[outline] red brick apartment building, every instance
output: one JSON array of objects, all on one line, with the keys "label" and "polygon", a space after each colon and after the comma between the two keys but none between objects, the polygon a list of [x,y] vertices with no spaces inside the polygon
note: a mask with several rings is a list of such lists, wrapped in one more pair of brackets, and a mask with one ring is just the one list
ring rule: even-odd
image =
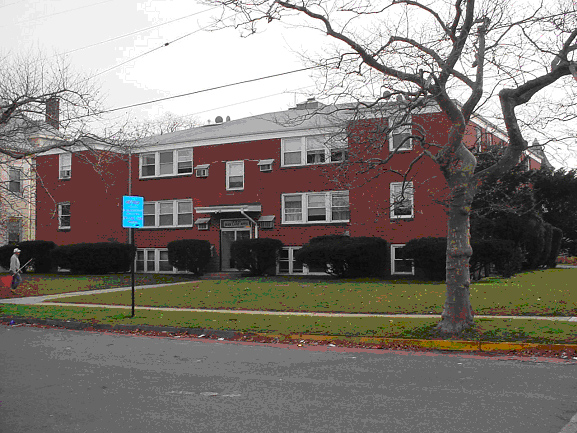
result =
[{"label": "red brick apartment building", "polygon": [[[450,122],[436,107],[429,107],[404,118],[398,127],[386,133],[388,124],[398,112],[402,102],[391,102],[376,111],[360,113],[339,109],[308,100],[293,109],[224,122],[220,118],[213,124],[149,138],[142,141],[133,153],[129,165],[127,155],[105,150],[52,151],[37,157],[37,238],[61,245],[84,242],[127,241],[129,230],[122,228],[122,196],[127,194],[130,175],[132,195],[144,197],[144,228],[136,230],[137,270],[141,272],[174,272],[168,262],[167,243],[177,239],[206,239],[213,245],[213,269],[226,271],[231,269],[230,246],[234,240],[259,237],[280,239],[285,246],[278,264],[278,273],[303,274],[315,272],[294,263],[294,252],[316,235],[380,236],[391,244],[391,274],[410,274],[414,270],[400,259],[399,249],[409,240],[418,237],[446,235],[446,216],[443,201],[446,183],[437,166],[427,157],[417,158],[423,150],[409,135],[423,138],[431,150],[446,142]],[[495,144],[505,139],[504,135],[480,118],[468,127],[466,144],[471,147]],[[364,172],[367,164],[375,163],[375,158],[381,158],[375,168]],[[538,157],[531,155],[531,167],[539,164]],[[406,179],[402,175],[412,163],[412,169]]]}]

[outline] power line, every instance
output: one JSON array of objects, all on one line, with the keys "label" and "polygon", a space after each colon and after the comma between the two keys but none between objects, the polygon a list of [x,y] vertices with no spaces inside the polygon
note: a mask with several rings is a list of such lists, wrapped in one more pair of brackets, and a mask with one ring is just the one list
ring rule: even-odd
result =
[{"label": "power line", "polygon": [[82,50],[113,41],[120,39],[139,33],[156,28],[179,21],[203,13],[211,11],[218,7],[214,7],[198,12],[197,12],[156,25],[148,27],[125,34],[92,44],[55,55],[56,56],[66,55]]},{"label": "power line", "polygon": [[323,65],[319,65],[315,66],[307,67],[284,72],[260,77],[226,84],[204,89],[167,97],[119,107],[101,111],[97,113],[89,114],[67,119],[70,120],[74,120],[117,111],[151,104],[193,95],[235,86],[263,80],[282,76],[323,67]]},{"label": "power line", "polygon": [[212,25],[207,25],[175,39],[169,42],[167,42],[159,46],[141,54],[131,58],[125,61],[111,67],[105,70],[92,75],[89,79],[94,78],[115,69],[119,67],[151,53],[183,39],[205,29],[210,27]]},{"label": "power line", "polygon": [[13,25],[18,25],[51,17],[82,9],[114,1],[115,0],[105,0],[100,2],[87,5],[58,12],[22,21],[15,22],[5,25],[0,26],[0,28],[4,28]]}]

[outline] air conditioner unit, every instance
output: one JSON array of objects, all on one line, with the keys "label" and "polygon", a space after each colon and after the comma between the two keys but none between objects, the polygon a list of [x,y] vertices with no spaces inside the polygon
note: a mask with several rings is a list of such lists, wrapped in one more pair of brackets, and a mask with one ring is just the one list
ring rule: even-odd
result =
[{"label": "air conditioner unit", "polygon": [[60,179],[69,179],[71,176],[71,170],[61,170],[60,173]]},{"label": "air conditioner unit", "polygon": [[260,170],[261,172],[265,172],[272,171],[272,163],[268,164],[266,164],[260,165]]},{"label": "air conditioner unit", "polygon": [[203,178],[208,177],[208,168],[197,168],[196,171],[196,177]]}]

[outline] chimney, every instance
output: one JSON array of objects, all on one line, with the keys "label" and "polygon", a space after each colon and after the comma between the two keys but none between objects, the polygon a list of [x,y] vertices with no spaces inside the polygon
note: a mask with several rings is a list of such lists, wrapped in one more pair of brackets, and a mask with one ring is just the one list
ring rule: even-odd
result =
[{"label": "chimney", "polygon": [[46,103],[46,111],[45,122],[49,125],[58,130],[59,128],[59,97],[51,97]]}]

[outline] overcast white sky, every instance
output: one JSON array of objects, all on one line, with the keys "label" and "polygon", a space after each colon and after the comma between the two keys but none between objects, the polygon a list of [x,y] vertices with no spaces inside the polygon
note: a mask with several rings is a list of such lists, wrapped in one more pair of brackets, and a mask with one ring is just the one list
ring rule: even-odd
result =
[{"label": "overcast white sky", "polygon": [[[220,12],[190,0],[148,1],[124,0],[0,0],[0,33],[10,36],[2,39],[1,50],[11,52],[24,52],[32,47],[50,55],[66,53],[74,69],[92,75],[97,74],[104,93],[107,108],[115,108],[169,96],[177,95],[302,68],[303,64],[292,50],[301,49],[300,42],[289,44],[285,39],[289,30],[281,30],[280,26],[268,28],[266,32],[246,38],[241,38],[238,31],[232,29],[210,32],[204,30]],[[307,71],[227,88],[117,112],[116,115],[130,114],[140,119],[147,118],[153,119],[168,111],[178,115],[195,115],[203,124],[219,115],[235,119],[265,112],[285,109],[306,98],[307,87],[313,84]],[[132,61],[128,60],[154,49],[158,49]],[[111,41],[108,40],[134,32],[134,34]],[[149,27],[164,24],[155,28]]]},{"label": "overcast white sky", "polygon": [[[326,40],[320,32],[300,29],[296,30],[277,24],[266,26],[265,32],[244,39],[236,29],[229,29],[212,32],[204,30],[221,11],[201,5],[192,0],[0,0],[0,31],[3,36],[0,51],[17,53],[37,48],[47,55],[66,53],[72,68],[89,75],[96,75],[102,87],[106,109],[112,109],[279,73],[296,70],[305,66],[296,52],[315,50]],[[201,123],[213,122],[218,115],[235,119],[272,111],[283,110],[308,97],[307,91],[314,92],[314,83],[308,71],[202,93],[144,106],[116,111],[113,115],[119,122],[127,119],[152,120],[168,112],[181,116],[194,116]],[[552,160],[555,166],[575,167],[574,158],[560,162]]]}]

